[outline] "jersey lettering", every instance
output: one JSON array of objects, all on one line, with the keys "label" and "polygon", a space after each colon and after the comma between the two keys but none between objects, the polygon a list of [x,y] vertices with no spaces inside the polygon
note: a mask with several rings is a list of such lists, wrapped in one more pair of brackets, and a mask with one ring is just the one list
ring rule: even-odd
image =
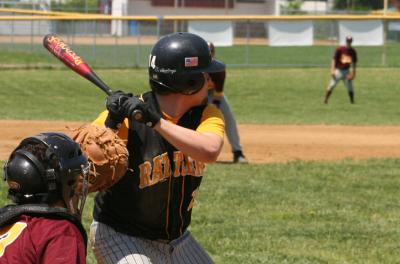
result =
[{"label": "jersey lettering", "polygon": [[342,54],[340,60],[342,64],[351,64],[352,62],[352,57],[350,55],[346,54]]},{"label": "jersey lettering", "polygon": [[190,211],[193,207],[193,205],[198,194],[199,190],[197,187],[192,193],[192,198],[190,203],[187,209],[187,211]]},{"label": "jersey lettering", "polygon": [[175,168],[173,176],[175,177],[179,177],[180,175],[180,170],[183,160],[184,157],[182,152],[178,151],[175,151],[174,154],[174,158]]},{"label": "jersey lettering", "polygon": [[23,230],[27,227],[27,223],[21,222],[17,222],[12,225],[7,226],[1,229],[0,230],[0,258],[4,255],[6,247],[10,245],[21,235]]},{"label": "jersey lettering", "polygon": [[162,171],[163,167],[162,161],[163,163],[162,155],[160,155],[153,158],[153,166],[152,181],[156,183],[159,182],[161,182],[164,178],[165,180],[166,174],[164,177],[163,169]]},{"label": "jersey lettering", "polygon": [[191,175],[195,175],[195,169],[194,160],[189,157],[187,157],[182,164],[181,172],[182,176]]},{"label": "jersey lettering", "polygon": [[139,188],[142,189],[145,187],[153,185],[151,183],[151,164],[149,161],[145,161],[145,162],[139,165],[140,175],[140,181]]},{"label": "jersey lettering", "polygon": [[169,160],[168,155],[169,154],[165,153],[161,155],[162,157],[162,163],[161,165],[163,166],[163,170],[162,170],[164,177],[168,177],[167,178],[171,176],[171,169]]},{"label": "jersey lettering", "polygon": [[140,175],[140,179],[139,188],[142,189],[156,184],[164,181],[170,177],[179,177],[189,175],[197,177],[201,177],[203,174],[205,166],[204,163],[195,160],[187,156],[183,155],[183,153],[179,151],[175,151],[173,155],[175,168],[173,174],[172,173],[170,165],[170,160],[167,153],[162,154],[153,158],[153,166],[148,160],[139,165]]}]

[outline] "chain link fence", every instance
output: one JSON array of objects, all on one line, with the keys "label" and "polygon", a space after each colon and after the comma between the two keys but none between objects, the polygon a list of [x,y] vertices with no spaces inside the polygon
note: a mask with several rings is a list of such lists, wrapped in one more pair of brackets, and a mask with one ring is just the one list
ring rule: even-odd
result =
[{"label": "chain link fence", "polygon": [[[144,18],[137,19],[130,17],[115,19],[100,17],[95,15],[89,18],[77,16],[73,17],[43,17],[37,16],[23,17],[17,14],[1,12],[0,17],[0,63],[1,67],[19,66],[24,67],[45,67],[52,66],[57,64],[42,46],[42,37],[48,33],[56,33],[62,38],[95,68],[122,68],[147,67],[148,57],[152,46],[161,36],[178,31],[188,31],[188,22],[192,19],[166,19],[162,17]],[[226,62],[229,67],[329,67],[331,57],[338,43],[338,20],[313,20],[313,27],[314,45],[310,46],[275,47],[269,45],[268,19],[255,19],[249,18],[236,18],[232,20],[233,30],[233,46],[225,47],[217,47],[217,57]],[[400,67],[400,49],[399,31],[390,31],[386,29],[384,46],[364,46],[356,47],[360,57],[359,66],[364,67]],[[121,31],[116,32],[115,26]],[[229,21],[229,16],[224,19]]]}]

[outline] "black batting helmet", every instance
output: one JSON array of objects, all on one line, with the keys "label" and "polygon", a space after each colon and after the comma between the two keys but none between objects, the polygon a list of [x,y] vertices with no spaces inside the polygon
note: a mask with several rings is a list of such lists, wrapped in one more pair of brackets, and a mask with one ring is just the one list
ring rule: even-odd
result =
[{"label": "black batting helmet", "polygon": [[206,41],[199,36],[194,34],[181,32],[167,35],[162,38],[154,45],[149,58],[149,80],[152,90],[160,94],[176,93],[191,94],[198,92],[203,86],[205,81],[203,73],[207,73],[218,72],[224,69],[225,65],[221,62],[212,58],[209,47]]},{"label": "black batting helmet", "polygon": [[51,204],[62,199],[68,208],[73,212],[77,209],[69,207],[71,198],[74,197],[76,184],[79,175],[88,173],[88,162],[77,143],[63,133],[53,133],[43,133],[23,139],[17,148],[13,151],[4,167],[4,180],[7,181],[9,188],[8,195],[16,204],[39,203]]}]

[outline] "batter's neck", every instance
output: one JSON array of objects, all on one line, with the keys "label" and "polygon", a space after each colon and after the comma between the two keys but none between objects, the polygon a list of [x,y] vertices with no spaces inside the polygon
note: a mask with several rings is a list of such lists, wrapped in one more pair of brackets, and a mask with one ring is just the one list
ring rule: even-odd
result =
[{"label": "batter's neck", "polygon": [[161,111],[165,113],[169,116],[175,119],[179,119],[184,114],[192,107],[188,103],[188,97],[183,95],[176,94],[168,95],[162,95],[156,94],[156,97]]}]

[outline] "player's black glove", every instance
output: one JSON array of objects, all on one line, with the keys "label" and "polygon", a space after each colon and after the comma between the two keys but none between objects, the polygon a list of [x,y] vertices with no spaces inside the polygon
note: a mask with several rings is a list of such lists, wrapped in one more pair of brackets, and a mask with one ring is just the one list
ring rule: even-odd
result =
[{"label": "player's black glove", "polygon": [[[117,128],[119,124],[123,122],[124,118],[129,118],[136,121],[143,123],[150,127],[154,127],[160,120],[161,116],[156,110],[151,108],[149,104],[145,103],[130,93],[126,93],[121,91],[116,91],[107,97],[106,104],[109,114],[106,120],[105,125],[111,128]],[[141,112],[139,120],[136,115],[138,110]]]},{"label": "player's black glove", "polygon": [[131,97],[124,98],[122,99],[120,107],[120,112],[124,117],[131,118],[134,112],[142,101],[141,101],[135,96],[129,96]]},{"label": "player's black glove", "polygon": [[[133,96],[124,101],[122,108],[124,112],[127,117],[134,120],[145,124],[146,126],[153,127],[160,121],[161,117],[157,110],[152,108],[149,104],[144,102]],[[137,111],[141,111],[141,115],[139,119],[135,116]]]},{"label": "player's black glove", "polygon": [[127,117],[122,106],[125,101],[133,96],[131,93],[126,93],[122,91],[118,90],[118,91],[113,92],[107,97],[106,102],[106,107],[109,112],[105,122],[106,127],[112,128],[114,129],[118,128],[118,125],[122,123],[125,117]]}]

